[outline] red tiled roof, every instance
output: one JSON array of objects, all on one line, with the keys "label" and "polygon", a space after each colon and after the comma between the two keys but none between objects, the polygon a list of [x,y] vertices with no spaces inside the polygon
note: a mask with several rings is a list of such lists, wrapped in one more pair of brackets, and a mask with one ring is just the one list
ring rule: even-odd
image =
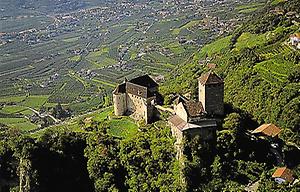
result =
[{"label": "red tiled roof", "polygon": [[300,33],[297,33],[290,35],[290,37],[295,37],[300,39]]},{"label": "red tiled roof", "polygon": [[195,128],[199,128],[199,126],[191,123],[188,123],[186,122],[177,115],[172,115],[174,116],[170,117],[168,121],[174,126],[181,131],[185,131],[186,130]]},{"label": "red tiled roof", "polygon": [[183,128],[186,124],[186,122],[177,115],[173,115],[173,116],[169,118],[169,122],[174,126],[178,128],[178,129],[182,131]]},{"label": "red tiled roof", "polygon": [[264,124],[260,126],[251,132],[254,134],[259,133],[261,133],[265,135],[273,137],[277,136],[280,132],[281,131],[280,128],[279,129],[276,125],[272,124]]},{"label": "red tiled roof", "polygon": [[213,84],[221,84],[225,83],[223,81],[218,75],[211,71],[210,71],[206,73],[205,73],[200,76],[199,81],[202,85]]},{"label": "red tiled roof", "polygon": [[272,177],[275,178],[281,178],[289,182],[292,182],[294,180],[292,171],[286,167],[279,167],[281,168],[277,168],[275,172],[273,173]]},{"label": "red tiled roof", "polygon": [[208,65],[207,63],[207,67],[210,69],[215,69],[217,65],[213,63],[209,63]]}]

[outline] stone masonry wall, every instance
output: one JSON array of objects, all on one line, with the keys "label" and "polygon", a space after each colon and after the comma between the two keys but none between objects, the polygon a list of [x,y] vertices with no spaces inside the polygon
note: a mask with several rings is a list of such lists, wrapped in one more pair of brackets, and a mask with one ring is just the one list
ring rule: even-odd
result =
[{"label": "stone masonry wall", "polygon": [[114,111],[114,112],[116,116],[120,116],[124,115],[127,109],[126,102],[126,94],[113,94]]},{"label": "stone masonry wall", "polygon": [[175,113],[182,119],[186,122],[188,122],[188,115],[182,103],[180,103],[174,107]]},{"label": "stone masonry wall", "polygon": [[144,119],[146,122],[145,116],[147,116],[147,112],[146,99],[139,97],[135,95],[131,94],[128,93],[127,102],[127,109],[131,114],[132,112],[132,117],[138,120]]},{"label": "stone masonry wall", "polygon": [[224,85],[222,84],[218,84],[216,85],[206,85],[205,88],[205,110],[208,114],[223,115],[224,113]]}]

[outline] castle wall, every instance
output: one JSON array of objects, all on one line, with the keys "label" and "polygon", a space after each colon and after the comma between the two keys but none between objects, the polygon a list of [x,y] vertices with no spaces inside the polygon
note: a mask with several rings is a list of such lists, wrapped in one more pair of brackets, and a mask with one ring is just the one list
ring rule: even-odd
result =
[{"label": "castle wall", "polygon": [[142,86],[138,85],[128,82],[126,84],[126,91],[128,94],[135,95],[141,97],[146,98],[148,97],[147,92],[147,88]]},{"label": "castle wall", "polygon": [[113,94],[114,111],[114,112],[116,116],[120,116],[124,115],[127,109],[126,102],[126,94],[122,93],[124,94]]},{"label": "castle wall", "polygon": [[211,85],[206,85],[205,88],[205,111],[209,114],[223,115],[224,113],[224,84],[215,84]]},{"label": "castle wall", "polygon": [[199,89],[198,93],[199,101],[201,102],[204,109],[205,111],[206,108],[205,103],[206,105],[205,98],[205,86],[203,85],[199,82],[198,89]]},{"label": "castle wall", "polygon": [[154,115],[154,104],[156,101],[155,102],[156,98],[155,96],[153,97],[148,98],[146,102],[147,102],[147,106],[145,106],[146,108],[146,114],[144,118],[147,124],[148,123],[149,123],[153,117]]},{"label": "castle wall", "polygon": [[188,122],[188,115],[182,103],[177,104],[179,105],[174,106],[174,108],[176,115],[177,115],[183,120],[186,122]]},{"label": "castle wall", "polygon": [[147,112],[146,99],[143,98],[132,94],[128,93],[127,102],[127,109],[130,114],[131,112],[132,117],[135,119],[139,120],[144,119],[146,121],[148,120],[145,117],[147,116]]},{"label": "castle wall", "polygon": [[223,115],[224,113],[224,84],[216,84],[202,85],[199,81],[199,100],[202,104],[204,108],[204,109],[208,114]]},{"label": "castle wall", "polygon": [[216,129],[213,127],[208,128],[208,127],[203,128],[199,127],[200,128],[189,129],[184,131],[183,134],[186,137],[192,138],[196,136],[200,136],[200,138],[204,141],[206,141],[211,140],[215,138],[215,134],[216,130],[215,132]]},{"label": "castle wall", "polygon": [[175,126],[170,123],[169,124],[171,128],[172,136],[176,138],[176,142],[174,144],[176,151],[177,151],[176,156],[177,159],[181,159],[181,158],[183,155],[183,132],[181,131]]}]

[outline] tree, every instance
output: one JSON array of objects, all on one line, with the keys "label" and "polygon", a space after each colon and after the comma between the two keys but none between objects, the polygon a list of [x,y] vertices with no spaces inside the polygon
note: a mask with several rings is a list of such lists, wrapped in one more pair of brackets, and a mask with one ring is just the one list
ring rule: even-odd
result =
[{"label": "tree", "polygon": [[241,128],[241,116],[237,113],[231,113],[224,119],[223,128],[226,129],[231,130],[237,132],[237,133],[240,132]]},{"label": "tree", "polygon": [[90,177],[93,181],[96,192],[105,191],[117,191],[125,189],[124,183],[125,177],[125,173],[118,156],[119,148],[119,141],[107,134],[107,130],[106,124],[102,124],[98,126],[99,130],[93,134],[90,134],[87,138],[87,146],[85,150],[85,157],[88,157],[87,167]]},{"label": "tree", "polygon": [[128,138],[121,141],[120,150],[120,159],[128,175],[126,181],[129,189],[135,191],[177,191],[181,190],[181,185],[179,165],[178,161],[176,159],[176,153],[173,146],[174,142],[170,132],[170,128],[161,123],[156,125],[157,126],[151,125],[139,128],[142,130],[131,138]]}]

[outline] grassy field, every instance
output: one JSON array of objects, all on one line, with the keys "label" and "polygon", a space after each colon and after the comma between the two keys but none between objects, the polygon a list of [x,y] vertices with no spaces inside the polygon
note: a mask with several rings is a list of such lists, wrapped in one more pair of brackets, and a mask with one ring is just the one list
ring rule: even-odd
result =
[{"label": "grassy field", "polygon": [[272,5],[276,5],[282,2],[288,1],[286,0],[273,0],[271,4]]},{"label": "grassy field", "polygon": [[27,109],[27,107],[15,105],[9,106],[10,105],[3,107],[0,111],[0,113],[9,114],[17,113],[22,112]]},{"label": "grassy field", "polygon": [[99,122],[100,122],[107,118],[112,112],[112,108],[109,108],[99,113],[94,114],[90,116],[87,117],[92,117],[94,121]]},{"label": "grassy field", "polygon": [[69,61],[74,62],[79,62],[81,60],[81,56],[79,55],[75,55],[77,56],[74,56],[70,58],[69,57]]},{"label": "grassy field", "polygon": [[[29,107],[33,108],[37,110],[38,110],[44,105],[47,100],[49,96],[43,95],[44,96],[39,95],[41,96],[30,96],[26,97],[24,96],[17,97],[3,98],[2,97],[1,102],[7,103],[0,111],[3,115],[8,115],[1,118],[0,119],[0,123],[2,123],[8,126],[9,127],[20,129],[22,131],[26,131],[34,129],[38,127],[38,125],[32,123],[26,118],[24,118],[30,116],[34,113],[32,111],[27,108]],[[14,118],[14,117],[18,117],[19,118]],[[13,103],[12,105],[10,104]],[[6,105],[9,104],[11,105]]]},{"label": "grassy field", "polygon": [[265,5],[265,3],[261,3],[257,2],[255,3],[253,3],[245,5],[241,5],[237,7],[236,6],[236,11],[237,9],[239,13],[249,13],[253,12],[259,8]]},{"label": "grassy field", "polygon": [[12,103],[10,102],[18,103],[22,101],[27,97],[23,96],[12,96],[10,97],[0,97],[0,103]]},{"label": "grassy field", "polygon": [[188,22],[182,26],[178,28],[173,29],[172,32],[173,35],[179,35],[182,30],[191,28],[192,27],[197,25],[202,21],[200,20],[193,20]]},{"label": "grassy field", "polygon": [[[133,136],[138,130],[138,126],[135,122],[135,121],[128,117],[124,117],[115,119],[112,119],[108,120],[108,117],[113,113],[113,109],[111,107],[100,110],[98,110],[95,112],[85,115],[67,121],[62,124],[50,127],[36,132],[30,135],[37,138],[39,136],[48,129],[73,131],[76,132],[87,132],[81,127],[84,126],[90,126],[90,124],[80,125],[79,123],[81,118],[82,119],[92,118],[92,120],[99,123],[104,121],[105,120],[108,124],[109,130],[108,128],[108,133],[116,137],[125,138],[127,138]],[[10,121],[14,122],[14,119],[10,120]]]},{"label": "grassy field", "polygon": [[26,131],[31,130],[37,128],[37,125],[36,125],[32,123],[28,120],[24,118],[0,118],[0,122],[8,126],[8,127],[20,129],[22,131]]},{"label": "grassy field", "polygon": [[130,118],[128,117],[124,117],[115,119],[107,120],[108,118],[113,112],[112,108],[107,108],[109,109],[106,109],[100,113],[93,114],[91,117],[93,118],[93,121],[100,122],[101,122],[104,120],[109,123],[108,124],[109,128],[108,133],[112,134],[113,136],[125,138],[129,137],[133,135],[137,132],[138,128],[137,124]]},{"label": "grassy field", "polygon": [[79,37],[69,37],[71,38],[67,38],[62,41],[69,43],[72,42],[75,42],[79,40]]},{"label": "grassy field", "polygon": [[127,138],[133,136],[138,131],[138,127],[134,122],[134,121],[126,117],[125,117],[121,119],[114,119],[109,122],[110,129],[109,127],[108,133],[109,133],[114,136],[123,138]]},{"label": "grassy field", "polygon": [[35,109],[39,109],[41,106],[45,104],[49,97],[48,95],[40,95],[38,96],[30,96],[25,99],[26,100],[21,103],[20,104],[20,105],[30,107]]}]

